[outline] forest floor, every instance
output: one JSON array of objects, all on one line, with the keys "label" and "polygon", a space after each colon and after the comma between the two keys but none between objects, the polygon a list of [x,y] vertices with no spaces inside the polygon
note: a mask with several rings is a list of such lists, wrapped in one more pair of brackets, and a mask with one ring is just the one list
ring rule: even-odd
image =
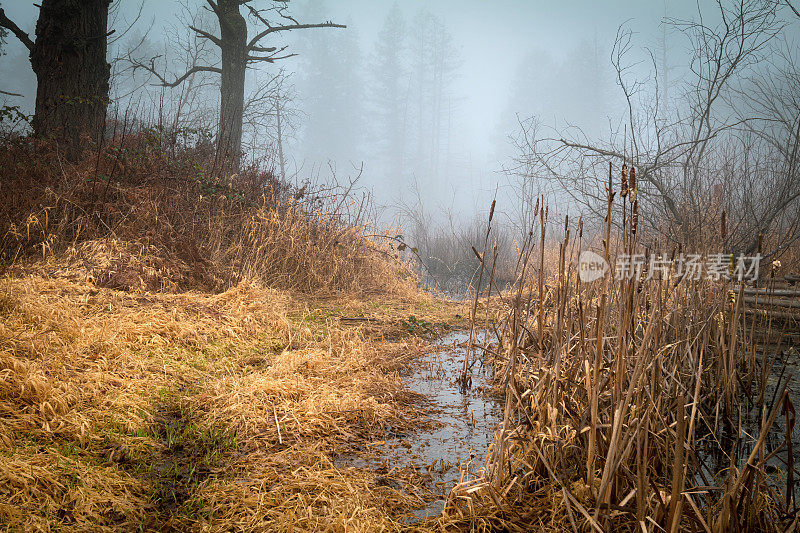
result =
[{"label": "forest floor", "polygon": [[[390,479],[371,469],[337,466],[336,458],[415,430],[427,419],[425,398],[409,389],[402,377],[439,334],[466,327],[467,306],[421,294],[373,298],[348,295],[309,297],[242,283],[220,294],[192,292],[173,294],[115,290],[40,269],[0,278],[0,525],[12,530],[67,531],[171,530],[372,531],[405,529],[412,512],[431,499],[416,469],[394,470]],[[416,525],[420,529],[435,528],[434,520]]]}]

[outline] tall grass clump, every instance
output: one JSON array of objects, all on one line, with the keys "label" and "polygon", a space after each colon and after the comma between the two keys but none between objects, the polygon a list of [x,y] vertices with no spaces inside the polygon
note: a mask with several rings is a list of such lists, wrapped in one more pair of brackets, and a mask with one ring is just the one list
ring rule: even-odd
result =
[{"label": "tall grass clump", "polygon": [[[497,379],[505,399],[503,422],[497,431],[480,478],[463,482],[452,491],[446,518],[476,528],[522,530],[534,523],[543,529],[585,531],[781,531],[795,519],[792,435],[794,408],[787,392],[788,373],[778,375],[783,325],[770,318],[754,318],[744,310],[744,283],[684,276],[672,269],[628,278],[613,277],[615,257],[647,252],[638,229],[635,179],[623,172],[624,194],[617,198],[611,172],[607,186],[607,218],[599,255],[610,262],[612,274],[591,283],[580,281],[574,260],[584,245],[581,222],[573,228],[566,219],[554,276],[543,280],[547,208],[537,208],[538,224],[520,250],[515,290],[504,293],[495,342],[486,348],[488,357],[495,363]],[[626,203],[620,234],[615,234],[611,218],[615,201]],[[789,464],[778,469],[774,465],[779,458]]]},{"label": "tall grass clump", "polygon": [[45,140],[7,136],[0,141],[0,169],[3,199],[0,209],[0,263],[4,269],[28,270],[33,260],[49,274],[63,275],[109,288],[160,291],[204,290],[223,291],[247,277],[276,288],[308,292],[352,291],[363,292],[407,291],[415,285],[411,275],[388,247],[366,236],[364,209],[354,214],[347,211],[353,203],[349,190],[315,191],[288,185],[255,164],[231,174],[216,160],[201,132],[169,132],[161,128],[138,128],[119,124],[101,146],[86,151],[77,163],[69,163],[62,158],[57,146]]}]

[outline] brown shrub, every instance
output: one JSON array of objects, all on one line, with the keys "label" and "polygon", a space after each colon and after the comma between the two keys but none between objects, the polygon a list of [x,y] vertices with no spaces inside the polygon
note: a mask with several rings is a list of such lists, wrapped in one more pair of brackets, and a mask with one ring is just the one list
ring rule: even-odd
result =
[{"label": "brown shrub", "polygon": [[364,236],[364,220],[343,218],[340,213],[322,207],[324,198],[304,190],[302,195],[276,180],[272,173],[251,166],[232,176],[216,170],[213,158],[189,147],[164,149],[161,139],[151,130],[113,139],[103,148],[87,152],[77,164],[69,164],[61,158],[56,147],[37,139],[9,138],[0,141],[0,195],[0,267],[62,276],[75,280],[92,281],[100,286],[124,290],[175,291],[194,289],[222,291],[249,277],[275,287],[306,292],[355,291],[361,293],[413,290],[413,277],[385,246]]}]

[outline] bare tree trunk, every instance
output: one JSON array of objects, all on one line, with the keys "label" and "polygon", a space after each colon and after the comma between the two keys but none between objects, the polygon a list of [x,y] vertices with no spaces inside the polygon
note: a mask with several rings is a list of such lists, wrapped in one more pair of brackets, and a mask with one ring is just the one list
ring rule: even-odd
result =
[{"label": "bare tree trunk", "polygon": [[238,167],[241,155],[246,68],[248,57],[246,21],[239,11],[240,0],[220,0],[218,4],[218,16],[221,34],[222,67],[220,92],[221,96],[221,112],[217,146],[217,156],[233,168]]},{"label": "bare tree trunk", "polygon": [[107,31],[109,0],[43,0],[36,28],[36,40],[31,49],[31,65],[37,77],[36,109],[32,124],[35,134],[50,136],[66,142],[71,148],[70,152],[74,155],[80,148],[82,137],[86,135],[96,141],[102,136],[109,99],[110,66],[107,61]]}]

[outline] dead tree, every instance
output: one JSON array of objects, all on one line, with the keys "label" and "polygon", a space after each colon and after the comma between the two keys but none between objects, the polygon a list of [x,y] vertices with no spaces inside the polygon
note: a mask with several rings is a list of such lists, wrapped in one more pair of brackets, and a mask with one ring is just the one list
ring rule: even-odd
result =
[{"label": "dead tree", "polygon": [[295,90],[290,81],[290,75],[282,70],[273,76],[262,79],[246,100],[244,110],[244,130],[250,132],[251,144],[250,149],[257,150],[259,146],[259,138],[264,138],[274,150],[273,155],[277,157],[277,162],[281,180],[286,182],[287,176],[287,163],[285,149],[287,141],[292,138],[296,130],[301,113],[295,104]]},{"label": "dead tree", "polygon": [[[195,74],[202,72],[211,72],[220,75],[220,109],[217,139],[217,157],[232,168],[236,168],[240,160],[245,102],[245,80],[248,67],[257,63],[273,63],[296,55],[287,51],[288,47],[264,46],[263,41],[274,34],[293,30],[317,28],[343,28],[347,27],[329,21],[312,24],[302,24],[288,14],[288,0],[274,0],[271,8],[257,9],[251,5],[252,0],[205,0],[219,24],[219,36],[192,25],[189,26],[198,36],[211,42],[220,49],[221,59],[218,65],[195,64],[182,75],[168,81],[154,66],[154,62],[138,62],[135,66],[150,71],[165,87],[177,87]],[[248,22],[240,10],[244,5],[251,19],[259,28],[256,34],[248,40]]]},{"label": "dead tree", "polygon": [[671,89],[684,91],[677,108],[669,108],[661,101],[657,60],[650,54],[653,75],[650,82],[635,78],[633,72],[633,31],[621,29],[618,33],[611,59],[627,107],[624,125],[605,142],[590,139],[579,130],[562,131],[540,136],[543,129],[535,120],[524,121],[518,144],[518,168],[556,184],[577,203],[599,217],[605,216],[600,207],[605,204],[603,182],[610,160],[636,167],[641,220],[662,245],[671,242],[697,246],[711,241],[719,227],[719,217],[725,209],[729,218],[741,215],[735,228],[730,224],[726,243],[718,243],[727,249],[752,252],[754,238],[763,227],[793,205],[791,201],[764,203],[739,194],[738,203],[729,201],[735,192],[759,183],[773,183],[775,193],[781,192],[793,180],[789,174],[766,176],[764,145],[756,142],[755,136],[744,134],[756,116],[732,111],[734,105],[741,109],[741,102],[730,98],[735,89],[772,49],[785,24],[778,16],[778,5],[772,0],[718,1],[715,5],[717,24],[711,25],[701,12],[695,21],[666,20],[665,22],[685,35],[691,46],[692,56],[685,84]]}]

